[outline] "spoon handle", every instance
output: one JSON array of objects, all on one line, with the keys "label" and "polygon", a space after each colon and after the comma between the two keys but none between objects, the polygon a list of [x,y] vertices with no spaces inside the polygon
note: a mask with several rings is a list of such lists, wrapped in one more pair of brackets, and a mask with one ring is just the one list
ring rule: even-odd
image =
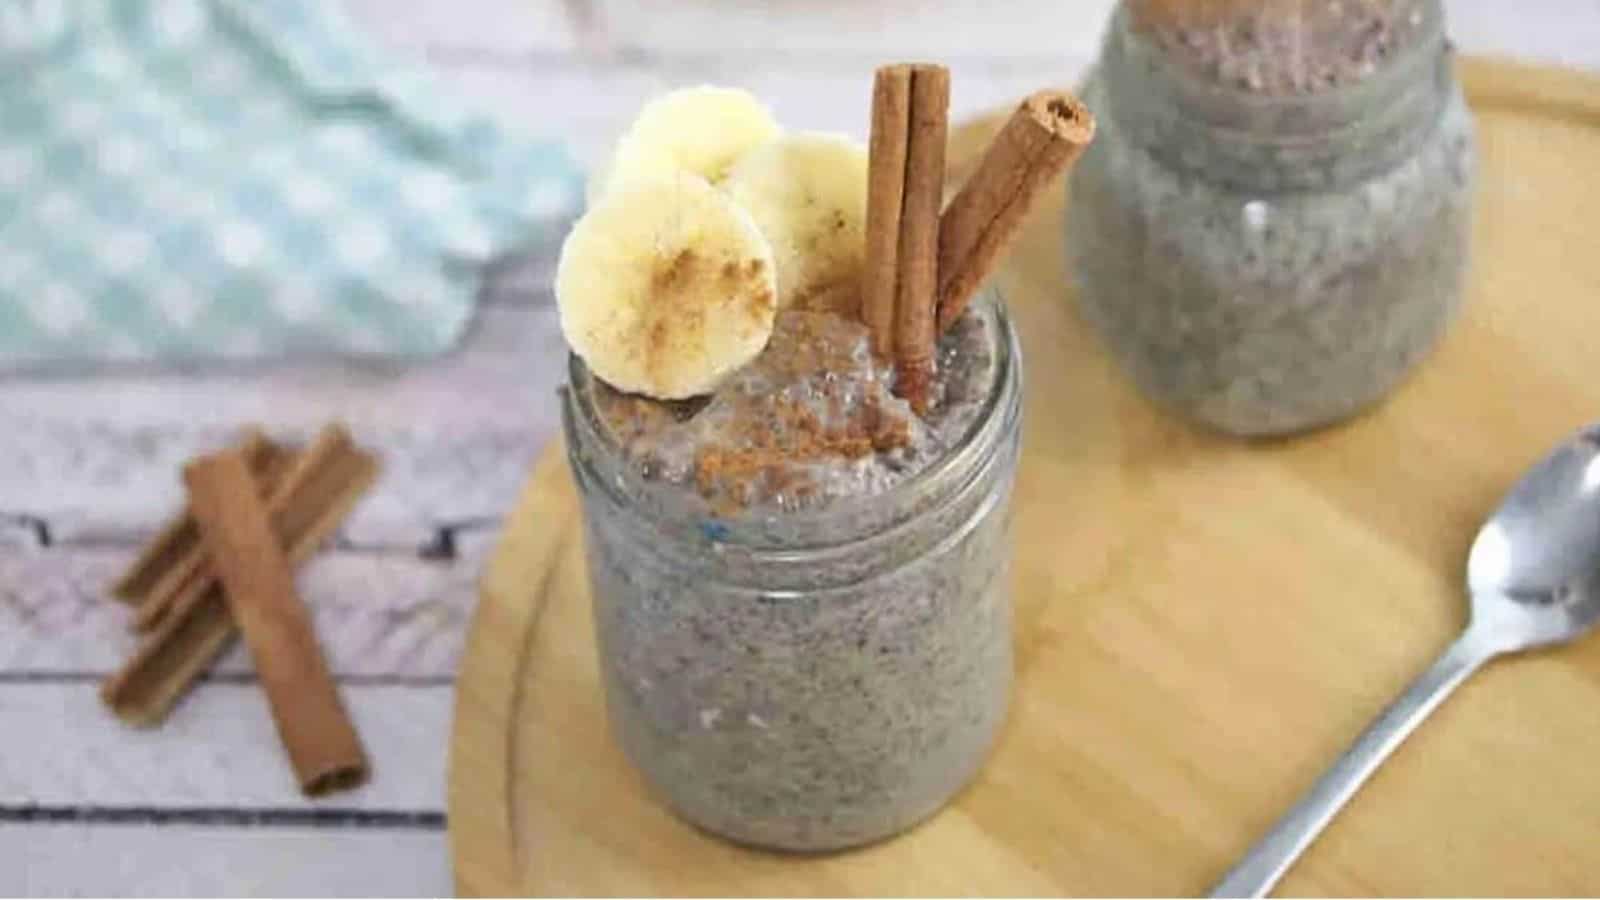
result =
[{"label": "spoon handle", "polygon": [[1213,889],[1212,897],[1264,897],[1298,857],[1397,746],[1468,676],[1496,654],[1491,645],[1478,639],[1470,628],[1358,737],[1352,746]]}]

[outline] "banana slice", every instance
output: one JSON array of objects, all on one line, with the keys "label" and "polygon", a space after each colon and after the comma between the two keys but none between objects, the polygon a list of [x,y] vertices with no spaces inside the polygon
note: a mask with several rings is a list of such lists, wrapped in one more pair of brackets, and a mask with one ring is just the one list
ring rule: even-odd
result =
[{"label": "banana slice", "polygon": [[780,306],[845,311],[855,301],[864,258],[868,154],[866,148],[845,136],[798,132],[765,144],[742,157],[721,187],[751,215],[774,249]]},{"label": "banana slice", "polygon": [[571,348],[597,376],[617,389],[663,399],[681,399],[710,392],[725,376],[749,362],[764,348],[774,328],[776,285],[772,249],[748,214],[703,178],[683,171],[629,182],[610,191],[576,223],[563,245],[555,281],[561,328]]},{"label": "banana slice", "polygon": [[619,142],[609,162],[600,167],[587,191],[592,205],[609,189],[636,179],[667,175],[683,169],[714,182],[719,182],[739,158],[753,148],[775,139],[782,131],[768,109],[750,93],[738,89],[702,86],[673,91],[646,104]]}]

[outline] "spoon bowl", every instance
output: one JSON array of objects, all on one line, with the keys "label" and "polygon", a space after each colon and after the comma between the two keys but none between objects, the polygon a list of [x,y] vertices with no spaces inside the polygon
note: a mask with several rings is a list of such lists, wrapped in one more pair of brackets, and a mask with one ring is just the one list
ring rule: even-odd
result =
[{"label": "spoon bowl", "polygon": [[1375,721],[1253,849],[1215,886],[1213,897],[1263,897],[1384,760],[1462,682],[1485,663],[1499,655],[1569,642],[1589,632],[1600,620],[1600,426],[1591,426],[1570,438],[1526,472],[1478,532],[1468,556],[1467,585],[1471,598],[1471,620],[1465,632]]},{"label": "spoon bowl", "polygon": [[1467,584],[1472,600],[1472,632],[1493,643],[1499,652],[1512,652],[1570,641],[1588,632],[1600,619],[1600,428],[1585,429],[1540,461],[1517,483],[1476,536],[1468,560]]}]

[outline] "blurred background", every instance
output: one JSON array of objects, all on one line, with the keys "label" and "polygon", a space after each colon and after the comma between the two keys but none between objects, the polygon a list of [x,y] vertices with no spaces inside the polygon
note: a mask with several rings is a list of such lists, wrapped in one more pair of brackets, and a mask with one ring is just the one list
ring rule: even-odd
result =
[{"label": "blurred background", "polygon": [[[432,64],[469,95],[497,109],[522,116],[531,127],[565,135],[583,160],[591,160],[645,99],[671,86],[699,80],[745,86],[773,104],[780,120],[790,127],[866,132],[865,92],[873,66],[889,58],[931,58],[946,61],[954,68],[953,111],[956,119],[1006,103],[1044,83],[1071,81],[1093,58],[1114,0],[1009,0],[1002,4],[973,0],[806,0],[655,2],[648,0],[452,0],[417,0],[401,9],[385,0],[344,0],[351,14],[387,46]],[[1462,50],[1600,69],[1600,4],[1590,0],[1447,0],[1450,30]]]}]

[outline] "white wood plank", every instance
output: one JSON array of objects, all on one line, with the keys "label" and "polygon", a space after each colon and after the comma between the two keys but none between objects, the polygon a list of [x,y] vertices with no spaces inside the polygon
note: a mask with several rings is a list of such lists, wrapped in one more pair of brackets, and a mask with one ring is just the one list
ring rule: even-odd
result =
[{"label": "white wood plank", "polygon": [[1592,0],[1539,0],[1533,3],[1487,3],[1480,0],[1445,0],[1451,37],[1466,52],[1509,56],[1555,64],[1600,69],[1600,4]]},{"label": "white wood plank", "polygon": [[309,829],[94,826],[0,825],[0,893],[9,896],[74,896],[131,897],[210,896],[309,897],[349,896],[440,897],[452,894],[446,834],[438,831],[344,830]]},{"label": "white wood plank", "polygon": [[361,442],[381,453],[385,469],[378,484],[357,509],[344,534],[355,542],[418,546],[440,525],[498,519],[530,463],[558,426],[554,390],[562,380],[566,355],[551,303],[530,305],[487,305],[464,350],[439,360],[402,367],[343,364],[286,365],[248,371],[150,372],[81,379],[12,379],[0,385],[0,515],[26,515],[48,522],[54,538],[90,540],[150,532],[180,504],[180,464],[193,455],[229,442],[244,423],[258,422],[283,439],[303,438],[332,419],[348,421]]},{"label": "white wood plank", "polygon": [[1008,0],[1004,5],[980,0],[876,0],[872,2],[786,0],[752,3],[739,0],[702,0],[692,3],[662,3],[649,0],[598,0],[601,22],[610,41],[619,49],[671,54],[698,53],[753,57],[776,55],[824,56],[853,55],[883,60],[929,58],[953,61],[1092,56],[1114,0]]},{"label": "white wood plank", "polygon": [[0,723],[4,723],[5,751],[0,757],[0,807],[216,807],[327,808],[374,810],[442,810],[452,695],[450,687],[343,686],[342,693],[372,763],[373,779],[364,787],[315,802],[302,797],[281,749],[263,693],[254,685],[212,683],[188,697],[159,729],[132,729],[113,718],[101,705],[92,684],[0,684]]},{"label": "white wood plank", "polygon": [[39,531],[35,523],[19,518],[0,516],[0,549],[36,548],[40,545]]},{"label": "white wood plank", "polygon": [[[762,3],[721,0],[668,4],[643,0],[599,0],[600,20],[611,46],[621,53],[700,54],[758,59],[790,55],[821,58],[863,54],[877,59],[930,58],[962,63],[1050,58],[1093,58],[1115,0],[1016,0],[1000,5],[980,0],[879,0],[869,3],[778,0]],[[1528,4],[1487,3],[1480,0],[1446,0],[1452,37],[1468,52],[1501,54],[1600,69],[1600,7],[1591,0],[1544,0]]]},{"label": "white wood plank", "polygon": [[575,32],[565,4],[556,0],[407,0],[401,4],[390,0],[340,0],[348,18],[369,30],[379,43],[400,52],[408,52],[420,59],[431,48],[462,48],[506,54],[564,52],[578,47]]},{"label": "white wood plank", "polygon": [[[531,305],[488,304],[461,349],[439,358],[408,363],[295,361],[250,367],[196,367],[120,370],[93,377],[16,377],[0,382],[0,411],[7,426],[0,441],[7,444],[25,439],[26,432],[12,425],[29,417],[40,422],[124,422],[159,427],[209,427],[225,429],[253,419],[288,426],[314,426],[333,416],[343,417],[355,425],[393,428],[422,424],[447,434],[473,428],[502,428],[528,422],[527,408],[509,408],[505,392],[547,383],[553,386],[565,356],[552,302]],[[147,442],[142,439],[116,451],[140,452]],[[9,497],[20,486],[7,481],[0,497]],[[100,448],[82,447],[77,452],[90,455]]]},{"label": "white wood plank", "polygon": [[[815,60],[854,55],[877,59],[928,58],[989,63],[1059,57],[1092,58],[1115,0],[1014,0],[1000,9],[982,0],[879,0],[870,4],[836,0],[772,0],[758,4],[729,0],[669,4],[640,0],[597,0],[593,5],[593,26],[601,31],[600,50],[614,54],[709,55],[726,57],[799,55]],[[401,5],[379,0],[343,0],[352,19],[369,29],[382,44],[444,68],[464,57],[553,60],[585,49],[586,0],[422,0]],[[1484,3],[1479,0],[1446,0],[1453,37],[1469,52],[1502,54],[1590,68],[1600,67],[1600,11],[1591,0],[1549,0],[1517,6]]]},{"label": "white wood plank", "polygon": [[[575,156],[591,166],[605,157],[616,138],[647,100],[675,87],[705,82],[747,88],[770,104],[781,121],[790,129],[837,131],[865,140],[872,72],[880,60],[866,55],[826,60],[826,66],[800,57],[782,57],[756,64],[747,59],[707,56],[674,58],[637,64],[624,63],[550,67],[501,65],[479,62],[454,65],[445,74],[452,84],[501,114],[559,129]],[[953,90],[952,115],[958,121],[1014,102],[1017,98],[1048,85],[1069,85],[1076,82],[1088,58],[1062,55],[1007,66],[958,68]]]},{"label": "white wood plank", "polygon": [[[485,529],[460,541],[458,558],[450,562],[363,552],[327,552],[310,561],[296,580],[302,596],[312,613],[316,632],[333,671],[341,677],[448,680],[455,673],[476,598],[476,586],[493,531]],[[128,630],[132,609],[107,597],[105,588],[134,556],[133,548],[52,548],[45,550],[0,547],[0,682],[21,677],[104,674],[115,670],[134,652],[137,637]],[[231,678],[254,671],[242,646],[236,646],[219,660],[214,672]]]},{"label": "white wood plank", "polygon": [[[956,72],[951,114],[958,119],[991,110],[1041,86],[1074,83],[1096,56],[1111,0],[1076,4],[1028,0],[999,12],[976,0],[935,5],[927,0],[895,0],[858,4],[707,0],[692,4],[662,4],[639,0],[600,0],[598,16],[609,46],[589,56],[528,58],[465,45],[434,50],[429,57],[448,84],[492,112],[565,139],[578,157],[591,165],[602,157],[644,101],[676,86],[706,82],[746,87],[764,98],[791,128],[865,133],[865,103],[844,100],[860,94],[876,64],[893,58],[935,58],[950,61]],[[1553,0],[1514,16],[1473,0],[1450,0],[1451,31],[1466,52],[1504,54],[1600,69],[1600,13],[1591,0]]]}]

